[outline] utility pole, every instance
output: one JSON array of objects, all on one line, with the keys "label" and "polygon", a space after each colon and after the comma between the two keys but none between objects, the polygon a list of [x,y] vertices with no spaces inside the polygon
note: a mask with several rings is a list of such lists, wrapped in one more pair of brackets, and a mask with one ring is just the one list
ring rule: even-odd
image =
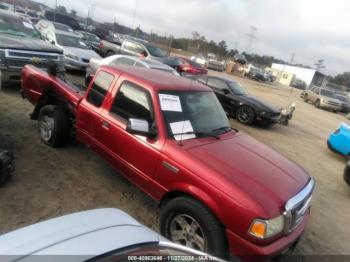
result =
[{"label": "utility pole", "polygon": [[248,37],[247,44],[246,52],[249,54],[251,51],[253,41],[255,41],[257,39],[256,34],[258,29],[254,26],[251,26],[250,28],[250,32],[245,35]]},{"label": "utility pole", "polygon": [[55,4],[54,15],[54,19],[53,19],[55,23],[56,21],[56,15],[58,4],[58,0],[55,0]]},{"label": "utility pole", "polygon": [[133,14],[132,25],[132,29],[134,29],[134,27],[136,15],[138,4],[138,0],[135,0],[135,5]]}]

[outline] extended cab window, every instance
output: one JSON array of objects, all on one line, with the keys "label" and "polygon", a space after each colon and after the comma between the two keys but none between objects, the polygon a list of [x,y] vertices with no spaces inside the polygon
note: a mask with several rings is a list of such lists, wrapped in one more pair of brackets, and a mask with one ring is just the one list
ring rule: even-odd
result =
[{"label": "extended cab window", "polygon": [[112,107],[111,112],[117,115],[126,121],[130,118],[134,118],[147,120],[150,124],[154,120],[152,107],[151,98],[148,92],[142,88],[135,85],[126,81],[122,83],[122,84],[117,94]]},{"label": "extended cab window", "polygon": [[99,107],[102,105],[103,101],[108,89],[113,81],[114,77],[110,74],[106,72],[102,71],[100,71],[95,79],[87,97],[87,101],[97,107]]},{"label": "extended cab window", "polygon": [[119,58],[112,63],[114,65],[122,65],[133,66],[135,63],[135,61],[126,57],[121,57]]}]

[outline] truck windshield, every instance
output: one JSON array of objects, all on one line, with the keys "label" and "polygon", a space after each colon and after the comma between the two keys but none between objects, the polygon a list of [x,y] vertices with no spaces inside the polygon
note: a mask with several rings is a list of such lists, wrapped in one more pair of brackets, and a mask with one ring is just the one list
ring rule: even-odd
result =
[{"label": "truck windshield", "polygon": [[222,107],[213,92],[183,91],[163,91],[159,93],[159,98],[162,111],[165,121],[167,130],[169,137],[178,140],[192,139],[198,137],[201,135],[216,136],[231,130],[231,128],[225,113]]},{"label": "truck windshield", "polygon": [[88,48],[85,43],[83,43],[81,39],[78,37],[73,36],[69,35],[59,34],[56,33],[56,35],[57,43],[62,46],[72,47],[84,49],[88,49]]},{"label": "truck windshield", "polygon": [[325,96],[331,98],[336,98],[336,96],[335,92],[329,90],[323,89],[321,89],[320,94],[320,95]]},{"label": "truck windshield", "polygon": [[11,35],[25,37],[40,38],[40,34],[34,27],[31,22],[25,20],[21,17],[15,16],[17,15],[11,15],[0,13],[0,34],[9,34]]},{"label": "truck windshield", "polygon": [[157,57],[165,57],[167,56],[165,52],[162,50],[154,46],[146,46],[147,49],[152,56]]}]

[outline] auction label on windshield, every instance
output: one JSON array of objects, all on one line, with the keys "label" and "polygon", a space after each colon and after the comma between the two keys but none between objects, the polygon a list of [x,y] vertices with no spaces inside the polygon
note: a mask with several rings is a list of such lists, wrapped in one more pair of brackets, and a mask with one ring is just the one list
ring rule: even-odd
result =
[{"label": "auction label on windshield", "polygon": [[182,112],[182,109],[180,100],[179,96],[164,94],[159,94],[160,103],[161,105],[161,109],[164,111],[169,111]]},{"label": "auction label on windshield", "polygon": [[170,127],[171,129],[175,139],[178,140],[183,140],[196,138],[197,137],[193,134],[185,134],[188,133],[193,132],[193,128],[191,122],[188,120],[184,121],[182,121],[171,123],[170,122]]},{"label": "auction label on windshield", "polygon": [[34,29],[33,25],[27,22],[23,22],[23,25],[28,28],[30,29]]}]

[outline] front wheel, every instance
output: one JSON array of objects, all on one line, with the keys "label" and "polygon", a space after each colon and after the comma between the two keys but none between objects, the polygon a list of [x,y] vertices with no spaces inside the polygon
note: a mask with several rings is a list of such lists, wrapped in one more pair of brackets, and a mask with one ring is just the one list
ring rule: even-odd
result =
[{"label": "front wheel", "polygon": [[255,118],[255,113],[253,109],[251,107],[247,106],[242,106],[238,108],[236,112],[236,118],[239,122],[247,125],[251,125],[254,122]]},{"label": "front wheel", "polygon": [[60,107],[53,105],[44,106],[40,111],[38,123],[39,123],[39,134],[42,141],[46,144],[52,147],[59,147],[64,146],[67,142],[69,138],[69,123],[67,113]]},{"label": "front wheel", "polygon": [[223,257],[227,255],[227,242],[224,229],[220,222],[216,218],[208,208],[199,202],[189,197],[180,197],[170,201],[166,205],[161,208],[160,221],[161,233],[166,237],[172,241],[179,244],[204,252],[217,256]]}]

